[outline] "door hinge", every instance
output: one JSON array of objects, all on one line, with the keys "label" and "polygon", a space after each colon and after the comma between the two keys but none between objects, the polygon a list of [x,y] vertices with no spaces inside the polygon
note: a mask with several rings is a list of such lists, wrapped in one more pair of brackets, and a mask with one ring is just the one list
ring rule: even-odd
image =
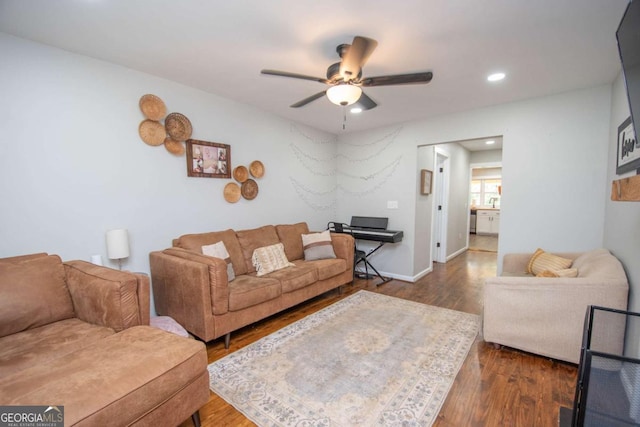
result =
[{"label": "door hinge", "polygon": [[443,167],[440,167],[439,170],[440,173],[443,173]]},{"label": "door hinge", "polygon": [[440,242],[437,242],[436,247],[438,248],[442,247],[441,246]]},{"label": "door hinge", "polygon": [[441,211],[442,209],[442,205],[438,205],[438,211]]}]

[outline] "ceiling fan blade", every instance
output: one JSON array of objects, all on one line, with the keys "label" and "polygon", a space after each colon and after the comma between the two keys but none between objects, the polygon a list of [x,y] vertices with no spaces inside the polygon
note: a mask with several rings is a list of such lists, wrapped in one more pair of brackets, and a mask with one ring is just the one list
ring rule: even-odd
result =
[{"label": "ceiling fan blade", "polygon": [[294,73],[282,71],[266,69],[261,70],[261,74],[270,75],[293,78],[307,80],[316,81],[322,83],[328,84],[329,82],[327,79]]},{"label": "ceiling fan blade", "polygon": [[358,107],[362,109],[364,111],[372,109],[376,107],[377,107],[377,103],[374,101],[368,96],[363,92],[362,92],[361,96],[358,100],[352,107]]},{"label": "ceiling fan blade", "polygon": [[376,86],[403,85],[401,84],[424,84],[429,83],[433,77],[433,72],[420,72],[422,73],[417,73],[397,75],[370,77],[362,79],[360,84],[365,87]]},{"label": "ceiling fan blade", "polygon": [[377,41],[366,37],[356,36],[344,55],[340,67],[340,74],[345,81],[356,79],[360,73],[362,68],[371,54],[376,48],[378,43]]},{"label": "ceiling fan blade", "polygon": [[292,108],[298,108],[304,106],[313,101],[322,97],[326,94],[326,91],[322,91],[306,98],[296,103],[295,103],[290,106]]}]

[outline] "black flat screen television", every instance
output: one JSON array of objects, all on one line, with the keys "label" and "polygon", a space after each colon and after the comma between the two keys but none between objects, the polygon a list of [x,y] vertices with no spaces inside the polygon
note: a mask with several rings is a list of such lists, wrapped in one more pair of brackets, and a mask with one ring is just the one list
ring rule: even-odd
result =
[{"label": "black flat screen television", "polygon": [[623,73],[626,85],[627,93],[634,129],[638,129],[638,124],[640,124],[640,0],[631,0],[625,12],[617,30],[616,35]]}]

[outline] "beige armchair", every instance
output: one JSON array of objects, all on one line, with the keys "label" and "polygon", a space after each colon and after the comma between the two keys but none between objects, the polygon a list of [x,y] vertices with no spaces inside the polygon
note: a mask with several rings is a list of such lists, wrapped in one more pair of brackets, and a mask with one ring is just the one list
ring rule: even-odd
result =
[{"label": "beige armchair", "polygon": [[556,254],[573,260],[572,268],[578,269],[578,277],[536,277],[525,273],[532,254],[508,254],[504,255],[502,276],[486,279],[484,290],[483,335],[486,342],[502,345],[577,364],[579,360],[585,314],[589,304],[627,310],[628,280],[621,264],[606,248],[583,253]]}]

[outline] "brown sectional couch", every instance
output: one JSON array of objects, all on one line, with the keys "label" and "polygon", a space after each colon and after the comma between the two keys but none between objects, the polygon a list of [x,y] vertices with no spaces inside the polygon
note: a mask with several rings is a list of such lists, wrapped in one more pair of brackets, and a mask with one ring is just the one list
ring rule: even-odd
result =
[{"label": "brown sectional couch", "polygon": [[[353,282],[354,240],[350,235],[331,233],[331,239],[336,258],[311,261],[305,261],[301,235],[310,233],[306,222],[286,225],[269,225],[254,229],[237,231],[232,230],[184,235],[172,242],[174,247],[150,253],[150,264],[155,304],[157,313],[173,317],[190,332],[206,342],[224,336],[227,348],[231,332],[342,285]],[[254,249],[279,243],[283,244],[287,259],[296,265],[258,277],[252,262]],[[236,277],[232,282],[228,281],[226,261],[202,255],[202,246],[214,244],[223,241],[230,257]]]},{"label": "brown sectional couch", "polygon": [[0,405],[63,405],[65,426],[132,425],[175,426],[191,416],[198,423],[198,409],[208,401],[209,396],[206,348],[201,342],[181,337],[149,326],[149,280],[147,276],[118,271],[81,261],[62,262],[58,256],[42,254],[0,259]]}]

